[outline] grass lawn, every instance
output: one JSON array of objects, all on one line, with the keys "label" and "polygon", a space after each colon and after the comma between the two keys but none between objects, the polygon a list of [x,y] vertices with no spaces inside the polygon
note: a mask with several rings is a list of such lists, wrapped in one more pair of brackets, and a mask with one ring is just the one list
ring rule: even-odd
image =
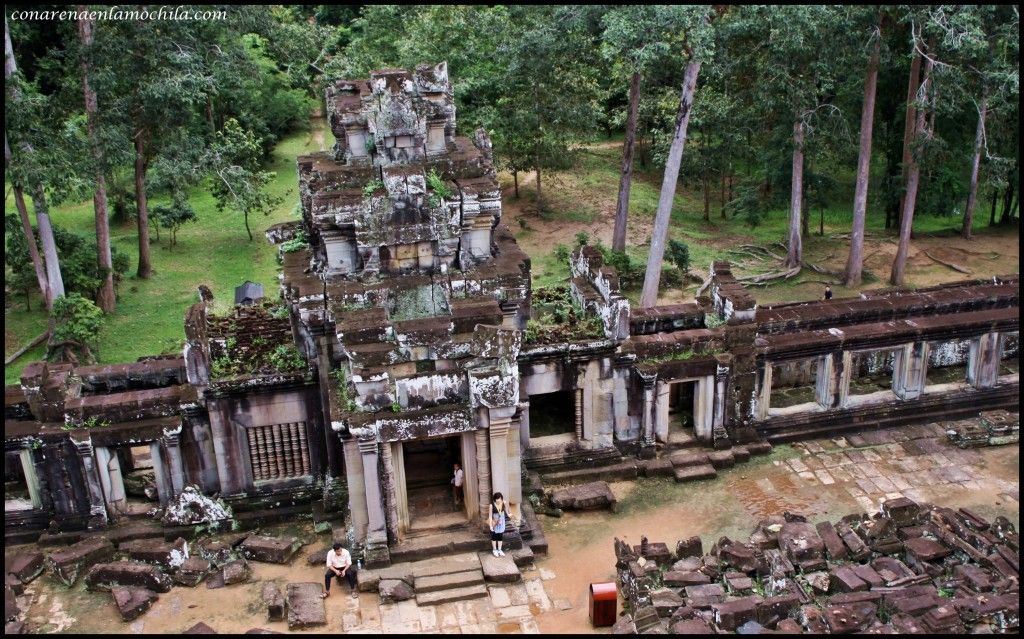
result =
[{"label": "grass lawn", "polygon": [[[275,148],[269,169],[278,172],[271,189],[285,200],[269,215],[249,219],[255,239],[248,241],[241,214],[217,212],[212,195],[197,188],[189,200],[197,212],[199,220],[180,229],[174,250],[167,247],[167,234],[162,231],[160,242],[151,244],[153,275],[148,281],[126,276],[119,286],[116,310],[108,316],[97,351],[99,363],[130,362],[141,356],[180,350],[184,339],[184,316],[187,308],[197,300],[197,286],[204,283],[213,290],[217,308],[225,308],[233,301],[234,287],[248,279],[263,284],[267,297],[276,298],[278,294],[276,251],[263,236],[263,231],[272,224],[293,219],[298,200],[296,166],[296,156],[321,149],[310,131],[302,131],[283,139]],[[5,299],[5,353],[11,353],[45,329],[46,318],[40,298],[33,299],[31,312],[25,312],[23,298]],[[93,207],[90,201],[52,207],[51,216],[54,224],[83,235],[92,236],[94,229]],[[129,275],[137,269],[137,230],[132,225],[111,228],[112,242],[132,259]],[[45,347],[39,346],[5,369],[5,384],[16,383],[25,364],[43,357]],[[5,210],[14,211],[13,195],[5,203]],[[150,206],[161,201],[156,196]]]}]

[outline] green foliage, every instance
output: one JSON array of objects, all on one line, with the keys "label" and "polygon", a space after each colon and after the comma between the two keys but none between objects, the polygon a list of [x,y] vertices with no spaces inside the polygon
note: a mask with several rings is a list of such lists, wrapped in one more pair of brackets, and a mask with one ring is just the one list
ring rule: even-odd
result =
[{"label": "green foliage", "polygon": [[400,404],[396,401],[394,401],[391,405],[391,410],[396,413],[401,412],[402,409]]},{"label": "green foliage", "polygon": [[281,305],[270,308],[270,315],[276,319],[283,319],[288,318],[290,314],[287,305],[281,303]]},{"label": "green foliage", "polygon": [[65,423],[61,428],[66,431],[81,429],[91,429],[109,426],[111,422],[94,415],[86,419],[73,422]]},{"label": "green foliage", "polygon": [[268,357],[268,362],[273,369],[279,372],[289,372],[301,369],[305,367],[306,363],[305,359],[295,346],[291,345],[282,344],[275,347]]},{"label": "green foliage", "polygon": [[169,243],[172,248],[177,242],[177,233],[181,226],[187,223],[194,223],[197,219],[197,215],[194,209],[180,193],[175,195],[171,203],[154,205],[149,212],[159,223],[161,227],[168,229],[170,233]]},{"label": "green foliage", "polygon": [[641,285],[643,281],[645,272],[645,264],[631,258],[626,252],[607,249],[603,251],[605,263],[614,268],[618,275],[621,289],[626,289],[635,288]]},{"label": "green foliage", "polygon": [[578,248],[588,244],[590,241],[590,237],[588,233],[584,231],[579,231],[575,236],[575,244],[576,248]]},{"label": "green foliage", "polygon": [[670,238],[668,244],[668,259],[683,273],[688,273],[690,266],[690,257],[689,248],[685,242]]},{"label": "green foliage", "polygon": [[284,253],[288,253],[295,252],[309,247],[308,238],[304,230],[299,229],[292,239],[286,241],[281,244],[281,251]]},{"label": "green foliage", "polygon": [[555,258],[561,262],[567,262],[570,257],[570,249],[564,244],[560,243],[555,246],[554,253]]},{"label": "green foliage", "polygon": [[376,193],[385,189],[385,185],[383,181],[379,179],[375,179],[370,181],[364,186],[362,190],[365,197],[371,197]]},{"label": "green foliage", "polygon": [[349,388],[349,381],[346,371],[342,366],[332,371],[332,375],[336,381],[338,394],[341,405],[349,412],[354,412],[358,409],[354,400],[351,396]]},{"label": "green foliage", "polygon": [[588,315],[578,306],[574,304],[566,287],[559,287],[540,287],[534,291],[534,302],[533,307],[535,318],[528,320],[524,336],[526,342],[532,344],[561,342],[604,337],[604,325],[599,317]]},{"label": "green foliage", "polygon": [[713,329],[721,326],[726,324],[726,320],[721,319],[718,315],[714,314],[705,314],[704,319],[705,327],[709,329]]},{"label": "green foliage", "polygon": [[[54,326],[50,341],[51,346],[66,345],[78,353],[80,358],[90,361],[94,359],[92,349],[96,348],[104,321],[104,313],[91,301],[76,293],[55,298],[50,316]],[[51,359],[61,351],[57,351],[49,354]]]},{"label": "green foliage", "polygon": [[436,169],[432,169],[426,176],[427,187],[440,198],[445,199],[451,198],[452,192],[442,177],[437,173]]}]

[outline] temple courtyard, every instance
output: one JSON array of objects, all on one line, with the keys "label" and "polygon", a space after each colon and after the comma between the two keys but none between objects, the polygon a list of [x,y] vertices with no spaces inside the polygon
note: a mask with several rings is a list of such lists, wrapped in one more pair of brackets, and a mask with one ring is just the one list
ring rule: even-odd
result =
[{"label": "temple courtyard", "polygon": [[[671,478],[647,478],[609,483],[617,501],[614,511],[568,512],[559,518],[540,515],[550,552],[522,565],[516,581],[507,584],[481,581],[465,588],[486,588],[486,595],[432,605],[424,594],[396,603],[383,603],[375,589],[352,600],[345,587],[336,587],[325,603],[326,625],[310,627],[305,632],[358,633],[510,633],[609,632],[609,628],[593,629],[588,618],[588,585],[616,580],[614,537],[638,545],[641,535],[670,544],[697,534],[708,549],[719,537],[746,538],[759,520],[786,512],[803,514],[812,523],[853,513],[877,511],[882,501],[903,496],[923,504],[968,509],[988,519],[1003,516],[1019,526],[1019,447],[1015,445],[960,449],[947,440],[943,425],[933,424],[868,431],[774,447],[770,453],[721,471],[714,479],[676,484]],[[122,622],[109,592],[89,592],[81,579],[69,590],[47,572],[26,585],[18,603],[28,605],[27,628],[35,632],[130,633],[181,633],[201,622],[219,633],[242,632],[255,628],[287,633],[288,621],[268,621],[263,595],[265,583],[322,583],[322,567],[306,558],[327,548],[331,535],[314,533],[311,521],[264,527],[260,534],[296,536],[306,543],[287,565],[250,561],[251,577],[245,582],[211,590],[202,583],[193,588],[177,586],[160,596],[146,613],[131,622]],[[478,571],[482,559],[474,552],[459,552],[448,557],[394,565],[387,571],[422,576],[446,571]],[[36,546],[7,547],[7,556]],[[39,549],[45,554],[55,551],[52,546]]]}]

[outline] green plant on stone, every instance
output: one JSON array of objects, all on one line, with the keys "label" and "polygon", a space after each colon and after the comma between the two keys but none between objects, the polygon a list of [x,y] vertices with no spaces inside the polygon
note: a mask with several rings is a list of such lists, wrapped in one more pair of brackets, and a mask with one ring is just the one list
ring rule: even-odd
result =
[{"label": "green plant on stone", "polygon": [[588,233],[582,231],[575,234],[575,246],[578,248],[584,246],[590,242],[590,237]]},{"label": "green plant on stone", "polygon": [[370,137],[365,139],[364,144],[365,149],[368,154],[372,153],[376,150],[376,146],[374,138]]},{"label": "green plant on stone", "polygon": [[447,199],[451,197],[452,193],[444,179],[437,173],[436,169],[432,169],[426,176],[427,185],[432,192],[442,199]]},{"label": "green plant on stone", "polygon": [[402,408],[399,402],[395,401],[391,403],[391,410],[396,413],[401,412]]},{"label": "green plant on stone", "polygon": [[289,310],[287,306],[284,304],[272,307],[269,311],[269,313],[273,318],[278,319],[283,319],[289,317]]},{"label": "green plant on stone", "polygon": [[713,329],[726,324],[726,320],[722,319],[716,314],[705,314],[704,319],[705,327],[709,329]]},{"label": "green plant on stone", "polygon": [[306,366],[306,362],[301,353],[293,345],[281,344],[276,347],[270,354],[268,360],[269,365],[275,370],[279,372],[288,372],[298,370]]},{"label": "green plant on stone", "polygon": [[374,179],[367,183],[362,189],[364,196],[369,197],[375,194],[375,193],[384,189],[385,185],[383,181],[379,179]]},{"label": "green plant on stone", "polygon": [[299,230],[292,239],[286,241],[281,244],[281,251],[284,253],[289,253],[298,251],[303,249],[308,248],[308,238],[304,230]]}]

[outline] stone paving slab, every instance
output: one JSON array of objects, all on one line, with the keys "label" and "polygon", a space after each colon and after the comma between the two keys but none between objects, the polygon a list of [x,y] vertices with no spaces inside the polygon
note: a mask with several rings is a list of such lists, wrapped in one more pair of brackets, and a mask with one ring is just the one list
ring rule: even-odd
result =
[{"label": "stone paving slab", "polygon": [[484,579],[489,582],[506,583],[516,582],[521,580],[521,573],[510,555],[496,557],[487,552],[480,552],[478,555],[481,566],[483,570]]},{"label": "stone paving slab", "polygon": [[289,629],[300,628],[306,628],[327,624],[327,616],[324,601],[321,597],[322,586],[318,583],[310,582],[303,582],[299,583],[288,583],[287,588],[287,596],[288,610],[287,617]]}]

